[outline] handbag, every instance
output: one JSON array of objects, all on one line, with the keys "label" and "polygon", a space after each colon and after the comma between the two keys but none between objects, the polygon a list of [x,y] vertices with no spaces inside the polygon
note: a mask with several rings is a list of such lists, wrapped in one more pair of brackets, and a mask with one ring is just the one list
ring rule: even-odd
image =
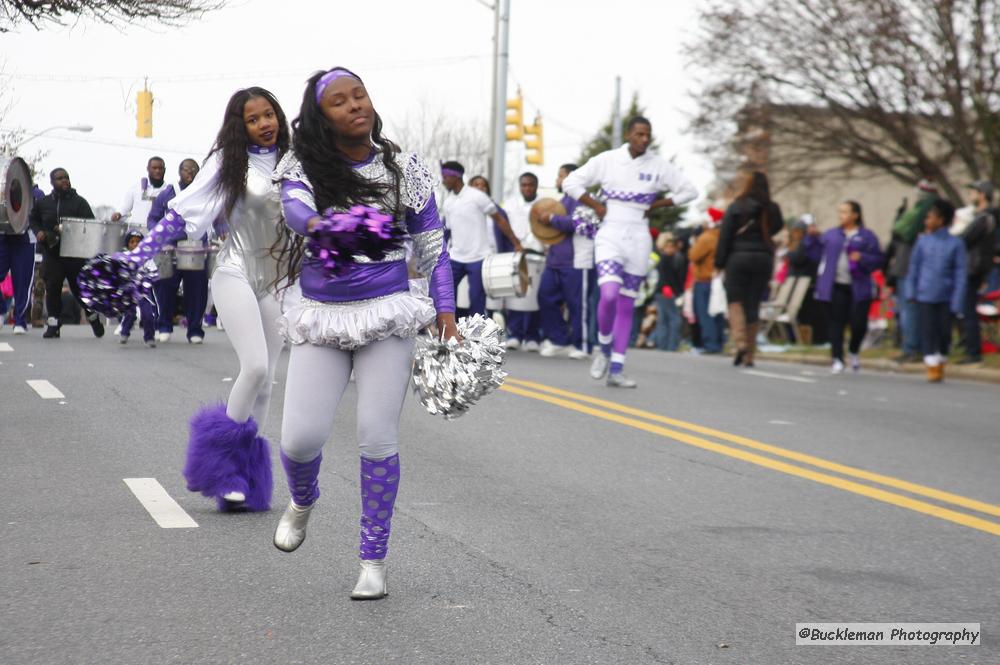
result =
[{"label": "handbag", "polygon": [[722,276],[715,276],[712,280],[709,300],[708,305],[708,312],[709,316],[715,316],[720,315],[725,316],[728,310],[728,306]]}]

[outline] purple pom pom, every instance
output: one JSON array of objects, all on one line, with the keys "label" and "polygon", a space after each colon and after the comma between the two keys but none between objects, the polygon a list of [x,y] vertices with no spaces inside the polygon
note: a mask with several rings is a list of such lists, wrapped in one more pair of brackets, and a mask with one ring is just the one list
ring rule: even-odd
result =
[{"label": "purple pom pom", "polygon": [[324,271],[332,275],[342,276],[356,261],[355,256],[362,255],[373,261],[381,261],[387,254],[402,247],[403,232],[393,217],[369,206],[355,205],[345,212],[328,209],[314,226],[306,245],[307,255],[322,264]]},{"label": "purple pom pom", "polygon": [[77,277],[81,299],[88,308],[110,317],[119,317],[136,306],[142,298],[148,298],[155,275],[143,269],[139,269],[137,265],[122,254],[107,255],[101,254],[89,260]]}]

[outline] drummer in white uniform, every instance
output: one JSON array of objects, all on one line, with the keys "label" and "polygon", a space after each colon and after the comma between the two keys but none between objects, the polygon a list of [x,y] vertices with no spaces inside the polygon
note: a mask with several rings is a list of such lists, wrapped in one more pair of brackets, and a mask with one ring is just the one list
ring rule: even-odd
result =
[{"label": "drummer in white uniform", "polygon": [[[543,264],[539,261],[529,263],[529,273],[531,277],[531,284],[527,293],[522,297],[509,297],[504,299],[507,319],[508,334],[507,347],[511,349],[521,348],[526,351],[536,352],[540,349],[541,336],[538,297],[538,289]],[[532,234],[529,216],[532,205],[537,200],[538,178],[534,173],[526,172],[519,177],[519,194],[504,204],[509,216],[511,228],[525,250],[544,251],[544,245]]]},{"label": "drummer in white uniform", "polygon": [[514,234],[509,223],[499,212],[496,206],[484,192],[472,187],[466,187],[464,181],[464,168],[458,161],[447,161],[442,164],[442,182],[452,195],[444,200],[442,210],[446,228],[450,233],[449,251],[454,282],[456,291],[463,278],[468,278],[470,303],[469,314],[485,315],[486,295],[482,280],[482,264],[484,259],[492,253],[487,222],[487,216],[493,219],[495,225],[513,245],[516,251],[521,251],[521,243]]},{"label": "drummer in white uniform", "polygon": [[160,157],[154,156],[147,161],[147,176],[140,179],[129,189],[120,208],[111,217],[111,221],[118,221],[125,218],[130,227],[136,228],[145,233],[147,226],[147,220],[155,198],[166,188],[165,177],[166,168],[164,160]]}]

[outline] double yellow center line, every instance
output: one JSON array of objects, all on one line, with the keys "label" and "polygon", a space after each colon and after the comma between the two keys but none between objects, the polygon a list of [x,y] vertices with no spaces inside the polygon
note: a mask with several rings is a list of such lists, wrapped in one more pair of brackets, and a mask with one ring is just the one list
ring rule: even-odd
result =
[{"label": "double yellow center line", "polygon": [[[860,469],[765,443],[749,438],[667,417],[614,402],[529,381],[507,378],[501,390],[658,435],[681,443],[815,482],[999,536],[1000,523],[946,507],[856,481],[861,480],[983,514],[1000,517],[1000,506],[988,503],[885,475]],[[709,436],[736,446],[712,441],[697,435]],[[841,474],[832,475],[815,469]]]}]

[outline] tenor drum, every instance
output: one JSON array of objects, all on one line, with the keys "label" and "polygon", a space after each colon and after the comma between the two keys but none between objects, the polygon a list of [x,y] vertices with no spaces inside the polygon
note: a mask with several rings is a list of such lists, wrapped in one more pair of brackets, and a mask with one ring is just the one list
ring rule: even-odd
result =
[{"label": "tenor drum", "polygon": [[175,251],[173,247],[166,246],[155,255],[153,259],[157,269],[159,279],[168,279],[173,277],[175,269]]},{"label": "tenor drum", "polygon": [[519,297],[525,295],[528,289],[530,281],[527,258],[525,252],[516,252],[491,255],[484,260],[482,267],[482,280],[487,296],[491,298],[501,298],[515,296]]},{"label": "tenor drum", "polygon": [[199,241],[195,240],[181,240],[176,243],[176,266],[178,270],[198,271],[205,270],[208,257],[210,250]]},{"label": "tenor drum", "polygon": [[30,170],[22,158],[0,156],[0,185],[3,189],[0,193],[0,234],[21,234],[27,229],[29,222],[29,216],[33,202]]},{"label": "tenor drum", "polygon": [[60,257],[91,258],[100,254],[112,254],[123,249],[126,226],[122,223],[102,220],[66,217],[60,219]]}]

